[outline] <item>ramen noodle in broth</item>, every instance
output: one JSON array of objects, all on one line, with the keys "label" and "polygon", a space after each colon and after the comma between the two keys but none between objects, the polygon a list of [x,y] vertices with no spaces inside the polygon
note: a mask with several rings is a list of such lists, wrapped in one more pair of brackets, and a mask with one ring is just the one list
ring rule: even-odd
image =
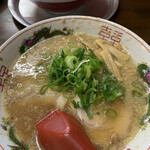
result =
[{"label": "ramen noodle in broth", "polygon": [[[97,149],[112,150],[120,149],[135,137],[140,128],[140,122],[144,115],[146,103],[144,95],[139,97],[134,95],[133,91],[134,89],[133,83],[139,83],[143,84],[143,81],[137,71],[137,67],[130,56],[124,51],[120,45],[113,46],[109,43],[92,36],[82,33],[65,36],[59,36],[42,41],[30,49],[14,62],[10,70],[4,90],[3,100],[6,116],[14,130],[15,135],[19,140],[24,142],[30,149],[35,150],[39,149],[36,142],[36,124],[51,112],[57,109],[67,112],[80,121],[90,139]],[[61,92],[48,88],[45,93],[40,93],[42,87],[47,81],[47,77],[45,76],[47,73],[46,66],[56,53],[58,54],[62,49],[67,50],[71,53],[80,47],[84,48],[84,46],[93,50],[93,51],[96,56],[104,61],[108,69],[117,79],[120,82],[121,86],[125,88],[125,93],[123,97],[118,97],[114,102],[106,102],[103,100],[97,101],[95,107],[93,103],[91,110],[93,116],[90,119],[83,109],[78,108],[74,108],[72,101],[65,98]],[[73,99],[77,102],[81,100],[76,94]]]}]

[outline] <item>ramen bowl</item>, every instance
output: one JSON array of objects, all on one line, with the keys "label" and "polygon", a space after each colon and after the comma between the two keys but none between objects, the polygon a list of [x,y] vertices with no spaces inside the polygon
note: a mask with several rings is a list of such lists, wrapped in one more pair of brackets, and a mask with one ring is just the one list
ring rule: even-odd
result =
[{"label": "ramen bowl", "polygon": [[[11,128],[5,117],[2,98],[2,93],[3,93],[6,81],[6,77],[9,73],[9,68],[20,55],[20,53],[23,53],[24,49],[20,49],[25,43],[28,47],[33,46],[39,42],[38,38],[32,38],[40,31],[46,31],[48,32],[57,30],[65,32],[70,31],[74,33],[83,32],[92,35],[109,42],[114,45],[121,42],[122,47],[126,50],[128,54],[130,54],[136,64],[145,63],[150,67],[150,48],[148,44],[133,32],[122,26],[117,24],[110,21],[99,18],[84,16],[66,16],[64,17],[59,17],[53,18],[39,22],[28,27],[15,34],[15,35],[9,38],[0,48],[0,88],[1,92],[0,93],[1,97],[0,102],[0,147],[1,150],[7,149],[7,150],[18,147],[19,143],[14,137],[14,133],[10,132]],[[126,145],[121,150],[150,150],[150,144],[149,140],[150,136],[150,124],[149,117],[148,115],[144,123],[144,124],[134,138]],[[46,36],[46,32],[41,38],[40,36],[40,41],[44,39]],[[149,93],[149,90],[147,86],[147,93]],[[21,123],[24,124],[24,122]],[[11,138],[10,136],[11,133]],[[13,138],[13,143],[12,141]]]}]

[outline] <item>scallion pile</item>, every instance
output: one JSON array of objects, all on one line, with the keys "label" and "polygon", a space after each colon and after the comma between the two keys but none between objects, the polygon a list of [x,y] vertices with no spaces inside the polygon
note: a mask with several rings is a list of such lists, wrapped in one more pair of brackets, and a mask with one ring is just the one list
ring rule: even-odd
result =
[{"label": "scallion pile", "polygon": [[[94,104],[98,101],[103,101],[107,103],[113,102],[118,98],[120,98],[124,96],[125,89],[121,85],[117,78],[110,72],[106,66],[104,61],[102,58],[98,58],[91,49],[87,48],[83,43],[82,46],[71,52],[70,50],[65,48],[60,51],[60,53],[56,53],[51,57],[50,61],[47,66],[48,78],[48,84],[43,86],[41,89],[41,94],[44,94],[48,88],[60,92],[62,92],[64,97],[69,100],[71,100],[75,108],[80,108],[84,110],[90,119],[91,117],[92,119],[92,114],[90,110],[90,108],[94,106]],[[75,95],[78,95],[80,101],[75,101],[74,98]]]}]

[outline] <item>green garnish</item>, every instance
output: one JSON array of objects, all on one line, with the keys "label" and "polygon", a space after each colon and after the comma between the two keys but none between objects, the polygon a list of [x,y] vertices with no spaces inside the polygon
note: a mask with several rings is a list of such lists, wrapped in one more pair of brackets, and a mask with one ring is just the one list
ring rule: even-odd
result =
[{"label": "green garnish", "polygon": [[41,95],[45,94],[46,90],[48,89],[48,85],[43,85],[41,89],[40,88],[40,93]]},{"label": "green garnish", "polygon": [[147,106],[148,104],[147,112],[143,118],[141,122],[141,126],[144,127],[145,127],[146,123],[145,120],[149,118],[150,116],[150,93],[147,97]]},{"label": "green garnish", "polygon": [[66,79],[67,79],[69,83],[73,85],[77,83],[77,77],[74,75],[69,73],[66,77]]},{"label": "green garnish", "polygon": [[67,46],[71,48],[75,48],[76,46],[73,42],[69,42],[68,41]]},{"label": "green garnish", "polygon": [[70,69],[74,69],[76,65],[77,63],[78,65],[78,58],[75,56],[71,56],[69,55],[65,57],[65,62],[68,68]]},{"label": "green garnish", "polygon": [[48,82],[47,75],[44,73],[39,73],[36,75],[36,79],[38,83],[38,84],[43,85],[44,85]]},{"label": "green garnish", "polygon": [[23,142],[18,139],[15,135],[14,129],[13,128],[10,123],[6,118],[2,118],[3,123],[9,128],[8,131],[8,135],[9,139],[16,145],[8,145],[11,149],[12,150],[28,150],[29,149],[27,145]]},{"label": "green garnish", "polygon": [[139,64],[138,67],[138,71],[140,75],[147,84],[149,87],[150,85],[146,77],[146,71],[148,68],[148,66],[146,64],[142,63],[143,64]]},{"label": "green garnish", "polygon": [[74,106],[74,108],[77,108],[75,109],[80,108],[79,101],[77,102],[74,100],[72,100],[72,102]]},{"label": "green garnish", "polygon": [[50,33],[49,33],[48,37],[53,37],[59,35],[68,35],[72,33],[72,30],[68,30],[67,32],[62,31],[58,29],[57,29],[53,31]]},{"label": "green garnish", "polygon": [[110,108],[105,111],[105,116],[108,118],[112,119],[116,118],[118,114],[116,110],[112,108]]},{"label": "green garnish", "polygon": [[12,146],[8,145],[10,146],[12,150],[28,150],[27,144],[26,146],[23,142],[20,142],[15,136],[13,128],[10,126],[9,132],[8,132],[10,140],[15,144],[18,146]]},{"label": "green garnish", "polygon": [[[96,101],[103,101],[107,103],[112,102],[113,102],[118,98],[120,98],[124,96],[125,89],[121,85],[117,78],[109,71],[103,59],[96,56],[92,50],[87,48],[84,44],[81,45],[83,45],[82,49],[81,47],[73,51],[70,50],[65,48],[60,51],[60,53],[57,53],[52,56],[50,61],[47,67],[48,80],[48,84],[42,87],[40,93],[44,94],[48,87],[54,90],[61,92],[63,92],[64,97],[71,100],[75,108],[80,108],[84,110],[90,119],[93,116],[90,110],[90,108],[94,105]],[[72,100],[76,93],[81,101],[77,102],[74,100]],[[71,93],[71,95],[67,96],[67,92]]]},{"label": "green garnish", "polygon": [[146,64],[142,63],[143,64],[139,64],[138,67],[138,71],[141,76],[141,77],[145,79],[145,74],[144,70],[145,72],[148,68],[148,66]]},{"label": "green garnish", "polygon": [[21,54],[25,53],[28,49],[37,43],[42,39],[45,39],[60,35],[62,35],[66,36],[72,33],[73,31],[69,29],[67,29],[64,31],[58,30],[60,29],[56,29],[52,31],[51,32],[51,27],[47,28],[49,27],[45,27],[41,29],[34,33],[33,36],[28,39],[26,39],[24,43],[23,43],[19,49],[20,54]]},{"label": "green garnish", "polygon": [[[146,120],[150,118],[150,94],[148,94],[147,99],[147,103],[148,109],[147,107],[147,112],[143,118],[141,122],[141,129],[144,130],[146,129],[147,125],[147,124]],[[147,84],[149,87],[150,85],[146,77],[147,71],[149,67],[144,63],[140,64],[138,66],[138,71],[140,75]],[[138,89],[138,92],[133,92],[137,95],[135,96],[141,96],[141,92],[143,92],[147,89],[140,83],[135,83],[137,84],[133,83],[132,85],[137,89]]]},{"label": "green garnish", "polygon": [[[64,97],[67,99],[72,99],[75,95],[75,93],[73,89],[72,90],[72,86],[68,85],[68,86],[64,88],[62,92]],[[70,90],[71,93],[68,94],[68,90]]]},{"label": "green garnish", "polygon": [[100,112],[96,112],[97,115],[100,115]]}]

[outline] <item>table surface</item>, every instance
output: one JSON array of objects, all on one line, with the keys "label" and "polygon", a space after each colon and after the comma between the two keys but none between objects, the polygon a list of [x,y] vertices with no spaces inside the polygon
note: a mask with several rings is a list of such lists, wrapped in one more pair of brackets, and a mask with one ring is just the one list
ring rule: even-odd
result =
[{"label": "table surface", "polygon": [[[119,24],[131,30],[138,35],[143,39],[150,45],[150,0],[142,0],[144,1],[138,0],[120,0],[119,3],[119,7],[117,11],[114,15],[110,20]],[[20,30],[24,28],[24,26],[17,22],[11,15],[11,14],[8,9],[7,4],[7,0],[0,0],[0,45],[7,40],[7,39]]]}]

